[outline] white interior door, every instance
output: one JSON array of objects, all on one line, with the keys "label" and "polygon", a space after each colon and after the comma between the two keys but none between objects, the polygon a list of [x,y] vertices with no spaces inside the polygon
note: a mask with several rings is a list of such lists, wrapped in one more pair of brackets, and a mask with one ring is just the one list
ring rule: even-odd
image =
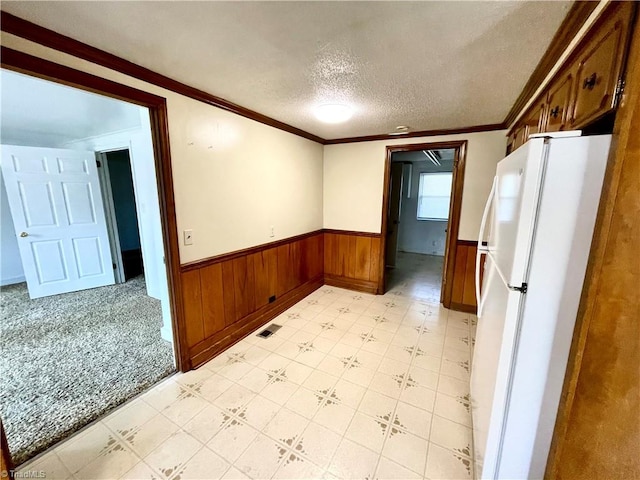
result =
[{"label": "white interior door", "polygon": [[70,150],[2,145],[2,171],[30,297],[35,298],[102,286],[115,283],[104,211],[95,156],[94,152]]}]

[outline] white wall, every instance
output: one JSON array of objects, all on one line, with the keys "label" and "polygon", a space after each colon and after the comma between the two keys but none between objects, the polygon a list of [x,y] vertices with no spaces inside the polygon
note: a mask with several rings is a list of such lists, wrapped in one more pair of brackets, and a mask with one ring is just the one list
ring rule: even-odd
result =
[{"label": "white wall", "polygon": [[[180,245],[180,259],[183,263],[288,237],[322,228],[323,163],[323,146],[319,144],[188,98],[85,61],[8,34],[2,33],[2,45],[18,50],[159,95],[167,99],[170,140],[178,231],[180,239],[184,229],[192,229],[194,233],[194,244],[189,246]],[[270,225],[275,228],[275,237],[270,237]]]},{"label": "white wall", "polygon": [[[406,167],[403,172],[403,195],[401,201],[401,211],[399,228],[398,247],[400,251],[423,254],[443,256],[445,250],[447,222],[443,221],[417,220],[417,205],[420,177],[420,173],[445,172],[450,172],[452,167],[450,162],[446,165],[439,167],[427,161],[411,162],[412,170],[410,176]],[[407,189],[410,189],[410,195],[407,199]]]},{"label": "white wall", "polygon": [[21,260],[15,231],[8,203],[7,193],[2,176],[0,171],[0,285],[6,285],[23,282],[25,281],[24,273]]},{"label": "white wall", "polygon": [[477,240],[480,221],[486,198],[489,193],[497,162],[504,157],[506,148],[506,130],[497,131],[426,137],[422,137],[331,145],[324,146],[324,158],[323,223],[325,228],[350,230],[380,233],[384,172],[387,145],[395,145],[462,140],[467,140],[466,165],[460,225],[458,239]]}]

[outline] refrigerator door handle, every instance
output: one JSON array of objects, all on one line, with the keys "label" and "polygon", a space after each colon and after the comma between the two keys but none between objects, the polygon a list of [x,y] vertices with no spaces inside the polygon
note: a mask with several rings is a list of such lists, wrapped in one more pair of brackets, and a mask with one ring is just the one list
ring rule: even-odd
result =
[{"label": "refrigerator door handle", "polygon": [[495,175],[492,185],[491,190],[484,209],[481,221],[477,249],[475,271],[475,288],[477,307],[477,317],[480,318],[482,310],[482,304],[483,304],[480,291],[480,269],[481,257],[483,253],[488,253],[488,247],[485,248],[482,244],[483,242],[486,223],[496,190],[498,177]]}]

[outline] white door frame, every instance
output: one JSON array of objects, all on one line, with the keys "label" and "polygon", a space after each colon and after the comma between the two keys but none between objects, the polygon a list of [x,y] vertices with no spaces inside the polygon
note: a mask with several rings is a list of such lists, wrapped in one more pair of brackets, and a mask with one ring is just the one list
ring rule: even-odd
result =
[{"label": "white door frame", "polygon": [[114,269],[114,276],[116,284],[125,283],[125,276],[118,230],[110,178],[110,174],[106,154],[112,151],[120,151],[118,150],[96,151],[96,159],[99,163],[98,167],[98,171],[101,187],[106,220]]}]

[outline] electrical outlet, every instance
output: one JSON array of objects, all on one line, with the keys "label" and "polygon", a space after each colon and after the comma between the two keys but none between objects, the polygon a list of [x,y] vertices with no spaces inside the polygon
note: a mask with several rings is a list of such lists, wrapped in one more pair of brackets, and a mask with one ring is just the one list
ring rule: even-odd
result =
[{"label": "electrical outlet", "polygon": [[184,236],[184,244],[185,246],[192,245],[193,243],[193,230],[189,230],[184,230],[183,234]]},{"label": "electrical outlet", "polygon": [[275,231],[274,226],[270,226],[269,233],[269,235],[271,238],[275,237]]}]

